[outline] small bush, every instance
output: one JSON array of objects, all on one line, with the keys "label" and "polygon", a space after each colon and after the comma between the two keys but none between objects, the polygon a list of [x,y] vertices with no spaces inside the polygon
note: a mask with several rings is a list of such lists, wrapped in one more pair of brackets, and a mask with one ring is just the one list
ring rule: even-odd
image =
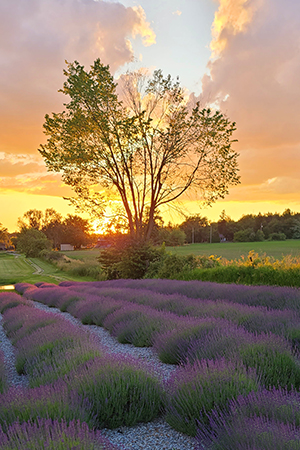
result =
[{"label": "small bush", "polygon": [[261,381],[267,388],[272,386],[292,389],[292,387],[299,389],[300,385],[300,365],[288,349],[284,349],[280,341],[274,337],[273,339],[268,338],[258,337],[256,344],[255,342],[240,348],[239,353],[241,358],[246,367],[255,368]]},{"label": "small bush", "polygon": [[8,426],[12,424],[17,420],[21,423],[29,421],[34,422],[42,418],[56,420],[65,420],[68,422],[75,419],[83,422],[87,422],[91,427],[95,426],[93,422],[90,418],[91,415],[87,403],[82,404],[82,399],[75,392],[71,392],[66,383],[61,380],[54,385],[41,386],[36,388],[29,388],[13,387],[8,390],[4,394],[0,394],[0,423],[5,433]]},{"label": "small bush", "polygon": [[164,249],[156,249],[147,243],[135,242],[124,242],[124,245],[119,244],[119,246],[112,247],[102,250],[99,259],[103,272],[107,279],[115,279],[119,278],[128,279],[136,279],[144,277],[150,264],[161,259]]},{"label": "small bush", "polygon": [[269,235],[268,240],[273,241],[277,241],[277,240],[281,241],[286,240],[286,235],[284,233],[280,232],[274,232]]},{"label": "small bush", "polygon": [[73,420],[69,423],[64,420],[61,421],[48,419],[38,419],[33,423],[29,421],[21,424],[16,422],[9,426],[5,432],[0,428],[0,449],[7,450],[72,450],[76,449],[85,450],[112,450],[115,448],[107,439],[103,437],[99,431],[91,431],[86,424]]},{"label": "small bush", "polygon": [[105,427],[114,428],[121,426],[131,426],[139,422],[147,422],[152,420],[160,414],[162,410],[162,389],[156,378],[137,366],[137,362],[133,360],[115,357],[115,358],[110,357],[105,360],[102,358],[85,368],[79,374],[76,370],[76,376],[72,384],[77,390],[80,396],[87,399],[91,407],[91,417],[94,418],[96,427],[101,428]]},{"label": "small bush", "polygon": [[284,389],[272,389],[271,391],[265,390],[253,392],[246,396],[241,396],[230,402],[228,410],[224,411],[217,409],[213,410],[209,415],[209,425],[201,425],[198,430],[197,435],[197,439],[202,447],[211,450],[251,449],[266,450],[270,450],[274,449],[279,450],[284,449],[288,450],[299,449],[300,402],[300,394],[296,391],[289,392]]},{"label": "small bush", "polygon": [[175,278],[181,273],[185,273],[196,268],[197,264],[197,259],[194,255],[190,255],[184,256],[173,254],[165,254],[161,259],[150,264],[148,269],[144,276],[147,278]]},{"label": "small bush", "polygon": [[230,400],[246,394],[253,390],[257,390],[258,386],[254,376],[246,372],[246,369],[241,366],[237,366],[224,360],[220,360],[215,362],[207,360],[197,361],[192,364],[189,364],[177,370],[171,377],[167,385],[166,421],[177,430],[192,436],[196,436],[199,421],[208,424],[209,420],[207,415],[215,407],[225,408]]}]

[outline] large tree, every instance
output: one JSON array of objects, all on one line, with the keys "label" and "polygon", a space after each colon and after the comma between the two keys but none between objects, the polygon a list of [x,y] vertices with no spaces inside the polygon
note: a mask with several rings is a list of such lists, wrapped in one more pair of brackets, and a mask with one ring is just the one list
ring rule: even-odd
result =
[{"label": "large tree", "polygon": [[45,116],[44,131],[48,137],[45,145],[41,145],[39,150],[49,170],[62,173],[63,181],[73,189],[77,195],[71,201],[82,209],[87,209],[93,214],[104,215],[105,209],[117,206],[119,214],[125,215],[130,234],[137,238],[149,239],[154,223],[154,216],[162,206],[178,200],[188,189],[194,188],[208,204],[227,194],[229,186],[238,183],[237,153],[232,149],[232,136],[236,125],[218,111],[214,112],[209,109],[201,109],[199,103],[191,106],[177,79],[173,81],[170,76],[164,77],[160,70],[155,71],[151,79],[139,72],[124,75],[118,87],[109,70],[98,58],[87,72],[78,62],[68,63],[64,73],[67,78],[61,91],[69,98],[64,111]]}]

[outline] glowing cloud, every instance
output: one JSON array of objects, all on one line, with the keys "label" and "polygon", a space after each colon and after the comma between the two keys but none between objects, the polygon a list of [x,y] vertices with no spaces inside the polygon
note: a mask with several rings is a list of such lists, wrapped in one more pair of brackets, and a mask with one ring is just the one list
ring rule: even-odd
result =
[{"label": "glowing cloud", "polygon": [[[251,197],[260,200],[280,198],[280,188],[291,201],[299,201],[299,193],[295,188],[299,183],[300,151],[299,118],[300,90],[300,2],[293,0],[288,0],[284,3],[280,0],[220,0],[220,5],[215,17],[211,47],[219,56],[208,63],[209,73],[202,78],[202,101],[215,105],[237,122],[236,137],[239,141],[235,148],[240,152],[241,186],[232,190],[230,196],[231,200]],[[266,180],[276,180],[271,183]]]},{"label": "glowing cloud", "polygon": [[228,36],[243,32],[247,29],[247,25],[251,23],[254,15],[261,5],[262,0],[220,0],[219,8],[215,14],[214,21],[212,27],[212,33],[213,39],[210,45],[214,57],[218,55],[223,51],[227,44]]},{"label": "glowing cloud", "polygon": [[146,46],[150,46],[156,43],[156,36],[150,25],[146,20],[146,16],[144,11],[142,7],[140,6],[134,6],[132,9],[134,10],[136,14],[138,19],[133,28],[132,33],[132,34],[134,38],[138,35],[142,36],[142,41],[145,47]]}]

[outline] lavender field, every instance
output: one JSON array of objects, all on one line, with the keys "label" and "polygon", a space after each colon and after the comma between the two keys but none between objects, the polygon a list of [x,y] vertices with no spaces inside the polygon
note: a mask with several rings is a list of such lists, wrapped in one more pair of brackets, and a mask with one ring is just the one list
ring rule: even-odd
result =
[{"label": "lavender field", "polygon": [[[17,376],[26,378],[28,385],[16,386],[6,380],[5,359],[0,351],[0,449],[44,448],[85,449],[149,448],[110,439],[115,430],[135,430],[144,423],[156,424],[156,436],[167,425],[176,433],[176,439],[163,444],[156,441],[152,448],[171,450],[188,449],[235,450],[300,449],[300,355],[300,291],[292,288],[260,287],[229,285],[222,286],[208,282],[165,280],[117,280],[102,282],[62,282],[59,286],[41,282],[34,285],[23,283],[16,284],[16,293],[0,293],[0,312],[5,333],[15,350]],[[108,350],[105,342],[109,337],[119,343],[119,353]]]}]

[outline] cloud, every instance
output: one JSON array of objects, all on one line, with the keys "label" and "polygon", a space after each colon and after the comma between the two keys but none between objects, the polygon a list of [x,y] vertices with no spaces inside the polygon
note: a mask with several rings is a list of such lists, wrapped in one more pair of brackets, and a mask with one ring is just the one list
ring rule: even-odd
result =
[{"label": "cloud", "polygon": [[[284,181],[273,183],[279,188],[290,182],[293,187],[299,174],[300,152],[299,116],[300,92],[300,2],[293,0],[246,0],[220,0],[212,28],[212,58],[208,65],[209,73],[202,78],[202,102],[207,102],[215,105],[228,115],[230,119],[237,122],[236,138],[240,141],[235,147],[240,153],[240,160],[242,183],[260,185],[259,195],[266,198],[272,185],[267,185],[265,180],[275,178]],[[279,196],[279,189],[271,192]],[[287,193],[289,189],[285,188],[283,192]]]},{"label": "cloud", "polygon": [[135,23],[134,27],[133,28],[132,34],[134,38],[138,35],[142,36],[142,41],[145,46],[150,46],[156,43],[156,36],[150,25],[146,20],[146,16],[144,11],[142,7],[140,6],[134,6],[132,9],[136,12],[138,19],[139,17],[139,22]]},{"label": "cloud", "polygon": [[[279,0],[266,0],[252,16],[252,22],[247,22],[247,27],[237,32],[237,28],[226,28],[227,44],[220,53],[219,57],[208,64],[210,74],[203,77],[202,81],[204,98],[216,102],[237,124],[244,147],[264,147],[279,145],[291,145],[299,142],[298,117],[298,108],[300,97],[300,85],[298,81],[300,77],[300,3],[293,0],[287,0],[284,4]],[[246,5],[251,4],[257,2],[247,2]],[[224,4],[221,0],[220,8]]]},{"label": "cloud", "polygon": [[252,21],[255,14],[258,11],[262,4],[263,0],[219,0],[220,5],[215,15],[212,27],[212,34],[213,38],[210,47],[214,56],[218,55],[226,48],[230,35],[235,35],[246,31],[248,26]]},{"label": "cloud", "polygon": [[179,16],[182,14],[182,11],[178,10],[175,11],[171,14]]},{"label": "cloud", "polygon": [[57,93],[64,80],[62,72],[65,67],[65,60],[72,61],[77,60],[86,66],[90,65],[98,56],[105,64],[109,64],[112,72],[124,64],[132,60],[133,56],[130,40],[140,36],[145,46],[155,43],[155,35],[146,19],[144,11],[141,7],[127,8],[120,3],[92,0],[9,0],[0,0],[0,87],[1,91],[0,106],[0,151],[18,153],[34,153],[42,139],[42,122],[45,114],[62,109],[63,95]]}]

